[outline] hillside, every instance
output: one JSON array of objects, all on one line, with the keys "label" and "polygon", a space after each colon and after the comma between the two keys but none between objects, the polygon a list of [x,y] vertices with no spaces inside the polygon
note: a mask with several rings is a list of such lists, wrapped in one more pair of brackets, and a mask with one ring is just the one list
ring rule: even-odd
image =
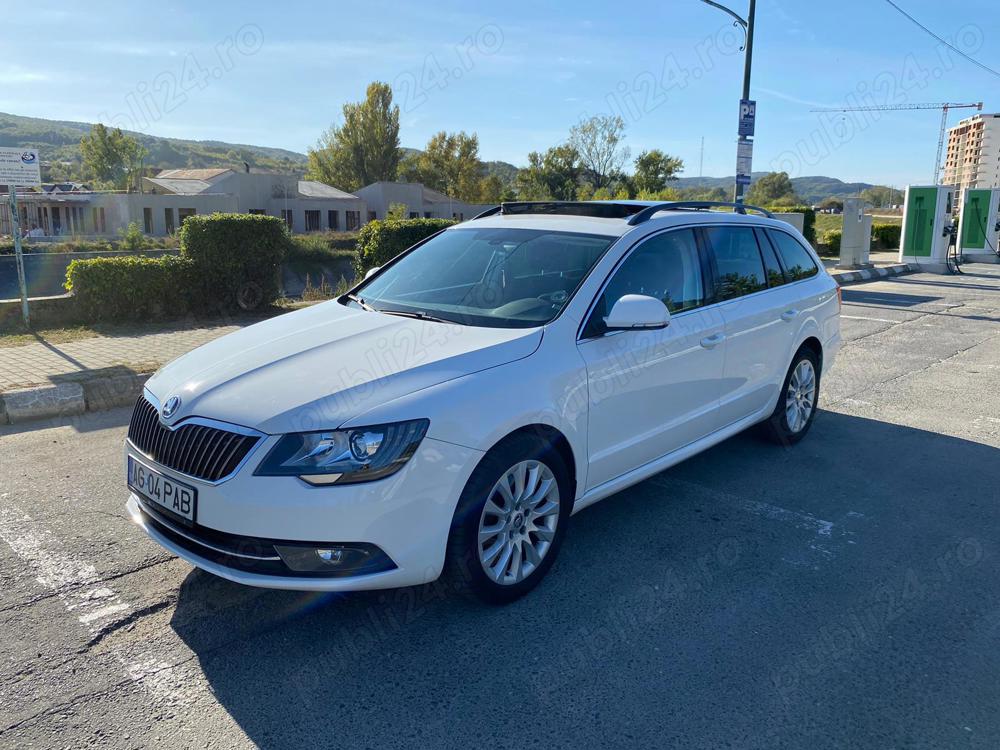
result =
[{"label": "hillside", "polygon": [[[808,203],[815,204],[829,197],[843,198],[857,195],[860,191],[875,186],[864,182],[848,183],[835,178],[823,176],[803,176],[790,179],[797,194]],[[730,191],[735,179],[734,175],[727,177],[682,177],[670,183],[672,187],[685,188],[713,188],[720,187]],[[755,172],[751,174],[753,182],[764,176],[766,172]]]},{"label": "hillside", "polygon": [[[236,166],[246,160],[256,167],[286,170],[304,167],[306,158],[303,154],[283,149],[213,141],[200,141],[158,137],[126,130],[149,151],[147,166],[162,168]],[[58,121],[18,116],[0,112],[0,146],[6,146],[38,148],[44,162],[67,162],[76,164],[80,162],[79,139],[90,131],[91,124],[71,121]]]},{"label": "hillside", "polygon": [[[145,166],[156,169],[179,168],[232,167],[241,168],[244,161],[256,168],[287,172],[305,170],[306,154],[278,148],[213,141],[202,141],[159,137],[127,130],[150,152]],[[51,120],[0,113],[0,146],[39,148],[43,162],[51,165],[42,179],[82,179],[79,139],[91,129],[90,123]],[[796,191],[807,203],[817,203],[828,197],[849,197],[873,185],[866,183],[847,183],[835,178],[823,176],[805,176],[791,179]],[[679,188],[722,188],[729,191],[735,178],[731,177],[682,177],[670,184]],[[518,171],[517,166],[501,161],[483,161],[487,174],[498,174],[506,187],[514,184]],[[403,147],[403,153],[420,153],[419,149]],[[758,179],[767,173],[755,172],[752,179]]]}]

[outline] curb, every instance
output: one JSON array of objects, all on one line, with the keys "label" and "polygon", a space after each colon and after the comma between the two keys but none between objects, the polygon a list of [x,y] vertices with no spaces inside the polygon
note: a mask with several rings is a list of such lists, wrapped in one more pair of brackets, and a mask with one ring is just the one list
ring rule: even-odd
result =
[{"label": "curb", "polygon": [[852,271],[831,271],[830,273],[840,286],[897,276],[917,272],[921,270],[916,265],[901,263],[890,265]]},{"label": "curb", "polygon": [[17,424],[51,418],[72,416],[124,406],[132,405],[141,393],[145,382],[153,373],[130,373],[108,377],[101,377],[12,390],[0,393],[0,424]]}]

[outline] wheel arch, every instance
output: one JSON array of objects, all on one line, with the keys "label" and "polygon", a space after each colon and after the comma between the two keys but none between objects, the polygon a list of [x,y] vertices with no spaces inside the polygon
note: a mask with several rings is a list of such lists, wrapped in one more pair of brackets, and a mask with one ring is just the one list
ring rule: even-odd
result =
[{"label": "wheel arch", "polygon": [[480,462],[512,440],[522,436],[528,436],[537,438],[549,444],[559,455],[567,469],[572,489],[571,494],[575,502],[578,488],[578,481],[576,460],[569,440],[564,433],[554,426],[542,423],[533,423],[524,425],[507,433],[486,450]]}]

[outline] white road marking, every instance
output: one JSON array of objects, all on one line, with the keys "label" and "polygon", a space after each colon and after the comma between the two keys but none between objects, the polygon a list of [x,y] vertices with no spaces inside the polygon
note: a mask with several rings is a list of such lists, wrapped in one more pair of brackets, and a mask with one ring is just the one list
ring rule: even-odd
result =
[{"label": "white road marking", "polygon": [[[746,498],[689,481],[674,478],[654,477],[651,481],[664,489],[673,490],[682,489],[708,495],[714,498],[721,498],[729,504],[745,511],[768,519],[790,524],[802,529],[813,532],[814,536],[807,545],[808,549],[819,553],[826,558],[832,558],[835,551],[828,546],[833,542],[836,523],[815,517],[811,514],[793,510]],[[810,564],[805,561],[785,558],[786,562],[795,565]],[[854,533],[837,529],[837,538]]]},{"label": "white road marking", "polygon": [[[122,599],[118,593],[106,585],[85,588],[101,581],[96,567],[68,555],[53,534],[28,516],[3,503],[0,507],[0,536],[20,558],[31,567],[39,583],[55,593],[65,606],[87,630],[91,638],[119,618],[135,610],[134,605]],[[147,653],[138,658],[119,645],[110,645],[110,652],[120,662],[131,679],[144,688],[153,699],[169,705],[191,704],[195,699],[195,689],[203,680],[185,663],[173,666],[167,662],[150,658]]]},{"label": "white road marking", "polygon": [[842,319],[861,320],[896,324],[905,321],[899,321],[888,319],[864,316],[860,316],[846,315],[842,313],[840,316]]}]

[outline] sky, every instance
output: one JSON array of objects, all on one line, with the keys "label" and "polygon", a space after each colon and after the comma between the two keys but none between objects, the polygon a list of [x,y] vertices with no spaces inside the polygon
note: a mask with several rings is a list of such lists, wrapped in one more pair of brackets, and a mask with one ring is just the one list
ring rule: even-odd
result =
[{"label": "sky", "polygon": [[[104,123],[161,136],[273,146],[304,152],[340,117],[343,103],[361,99],[370,80],[390,82],[401,111],[401,145],[420,149],[437,130],[477,132],[481,157],[525,165],[528,152],[560,144],[579,120],[597,114],[622,115],[632,156],[655,147],[684,159],[684,176],[723,176],[735,173],[736,132],[743,71],[742,34],[722,12],[697,0],[534,2],[341,3],[247,2],[72,3],[36,1],[5,17],[0,29],[0,111],[43,118]],[[1000,79],[945,49],[882,0],[842,0],[834,4],[802,0],[758,0],[750,97],[758,101],[753,171],[785,170],[793,176],[820,175],[884,184],[926,183],[932,176],[941,110],[821,115],[810,109],[858,104],[984,101],[986,111],[1000,111]],[[1000,69],[1000,54],[987,41],[1000,38],[1000,19],[993,0],[969,0],[959,5],[921,0],[896,0],[897,4],[955,46],[993,69]],[[957,110],[949,116],[950,125],[975,110]],[[748,0],[727,0],[743,16]]]}]

